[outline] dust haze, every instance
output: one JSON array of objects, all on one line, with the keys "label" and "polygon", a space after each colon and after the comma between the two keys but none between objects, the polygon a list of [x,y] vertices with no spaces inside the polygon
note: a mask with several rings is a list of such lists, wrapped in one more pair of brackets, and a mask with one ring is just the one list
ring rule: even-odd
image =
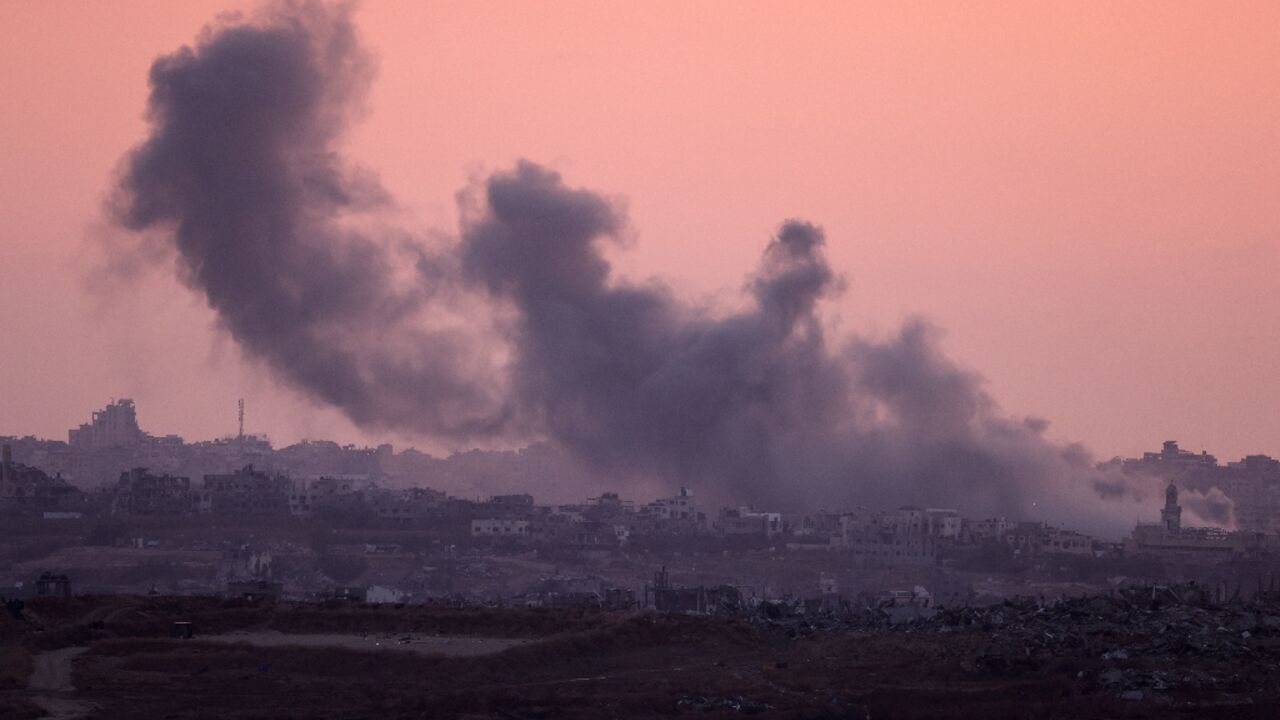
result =
[{"label": "dust haze", "polygon": [[941,331],[923,319],[912,319],[886,338],[829,335],[818,309],[847,285],[841,273],[826,262],[824,229],[813,221],[783,218],[775,229],[762,228],[758,268],[744,281],[745,309],[721,315],[682,300],[658,280],[636,281],[615,275],[603,251],[630,231],[625,206],[615,197],[575,186],[545,166],[524,159],[459,193],[459,228],[445,234],[385,227],[394,201],[373,172],[349,163],[340,153],[342,134],[363,114],[376,63],[360,43],[349,8],[297,3],[272,6],[250,20],[230,18],[207,27],[193,45],[157,59],[150,72],[149,136],[124,158],[109,214],[140,241],[111,244],[115,266],[140,257],[154,262],[157,237],[185,283],[205,299],[244,354],[266,366],[281,383],[340,411],[365,430],[403,433],[455,443],[551,440],[604,475],[655,478],[717,498],[786,509],[903,504],[953,507],[968,515],[1038,515],[1096,530],[1133,522],[1132,492],[1099,504],[1106,480],[1085,449],[1048,440],[1045,420],[1008,416],[991,398],[980,375],[953,362],[940,348]]}]

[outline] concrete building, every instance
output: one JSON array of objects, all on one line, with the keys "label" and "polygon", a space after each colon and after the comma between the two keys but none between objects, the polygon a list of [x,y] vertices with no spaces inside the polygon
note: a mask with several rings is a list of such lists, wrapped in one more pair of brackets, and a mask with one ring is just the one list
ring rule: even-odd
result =
[{"label": "concrete building", "polygon": [[741,606],[742,596],[740,589],[727,585],[711,587],[700,586],[694,587],[676,587],[672,583],[665,567],[664,567],[655,573],[653,585],[645,588],[645,604],[661,612],[672,612],[692,614],[711,614],[724,610],[732,610]]},{"label": "concrete building", "polygon": [[113,494],[111,509],[113,514],[136,515],[184,515],[196,511],[196,495],[193,491],[189,478],[153,474],[146,468],[137,468],[122,473]]},{"label": "concrete building", "polygon": [[963,525],[963,521],[957,510],[944,508],[926,508],[924,512],[924,525],[926,534],[936,538],[948,540],[955,540],[960,537]]},{"label": "concrete building", "polygon": [[355,476],[327,476],[305,479],[294,479],[290,481],[288,500],[289,514],[299,517],[310,517],[316,510],[327,507],[334,508],[349,508],[361,504],[360,486],[368,481],[368,477],[364,475]]},{"label": "concrete building", "polygon": [[251,464],[233,473],[203,476],[203,494],[200,505],[202,511],[218,514],[267,515],[287,515],[289,511],[289,498],[293,483],[289,478],[279,475],[272,475],[255,470]]},{"label": "concrete building", "polygon": [[935,538],[919,533],[909,533],[899,534],[885,529],[856,531],[846,534],[843,539],[843,546],[850,555],[853,565],[877,567],[927,567],[937,564],[937,542]]},{"label": "concrete building", "polygon": [[501,512],[508,513],[526,513],[532,511],[534,507],[534,499],[531,494],[518,494],[496,495],[489,498],[488,505],[492,508]]},{"label": "concrete building", "polygon": [[1280,461],[1264,455],[1250,455],[1222,466],[1214,456],[1204,452],[1197,454],[1180,449],[1176,441],[1166,441],[1159,453],[1145,453],[1141,459],[1116,459],[1110,463],[1128,474],[1144,475],[1173,483],[1185,490],[1208,493],[1218,490],[1231,500],[1234,523],[1238,530],[1276,534],[1280,533]]},{"label": "concrete building", "polygon": [[1217,466],[1217,458],[1203,451],[1199,454],[1182,450],[1174,439],[1163,442],[1161,451],[1144,453],[1142,458],[1121,461],[1126,470],[1141,470],[1161,477],[1186,479],[1209,471]]},{"label": "concrete building", "polygon": [[1003,541],[1005,534],[1016,525],[1005,517],[996,517],[974,521],[966,521],[962,523],[962,537],[964,541],[973,544],[980,544],[993,541]]},{"label": "concrete building", "polygon": [[1025,557],[1035,557],[1048,554],[1092,556],[1094,552],[1094,540],[1089,536],[1071,530],[1054,527],[1042,522],[1018,522],[1004,533],[1003,539],[1016,553]]},{"label": "concrete building", "polygon": [[73,448],[83,450],[91,450],[112,447],[131,447],[140,444],[145,437],[137,424],[135,404],[132,399],[120,399],[109,404],[103,409],[92,413],[91,421],[69,431],[68,436],[69,445]]},{"label": "concrete building", "polygon": [[476,519],[471,521],[471,537],[499,537],[528,539],[530,522],[526,520],[503,518],[489,518],[485,519]]},{"label": "concrete building", "polygon": [[1171,482],[1165,493],[1165,504],[1161,512],[1161,524],[1140,524],[1135,527],[1130,537],[1124,540],[1124,552],[1131,555],[1151,555],[1189,559],[1214,560],[1248,556],[1266,550],[1268,546],[1264,534],[1248,531],[1229,532],[1220,528],[1188,528],[1181,525],[1181,507],[1178,503],[1178,489]]},{"label": "concrete building", "polygon": [[853,512],[843,513],[840,518],[839,536],[833,539],[832,543],[843,546],[848,538],[856,534],[879,528],[874,516],[865,509]]},{"label": "concrete building", "polygon": [[40,596],[70,598],[72,593],[70,580],[66,574],[51,573],[46,571],[35,581],[36,594]]},{"label": "concrete building", "polygon": [[362,493],[364,505],[379,520],[395,524],[408,524],[420,522],[429,517],[433,511],[445,502],[447,495],[443,492],[427,488],[410,488],[401,490],[373,487],[366,487]]},{"label": "concrete building", "polygon": [[0,449],[0,509],[14,510],[19,512],[48,510],[70,504],[74,498],[81,496],[80,491],[59,476],[51,477],[39,468],[31,467],[13,461],[11,446],[6,443]]},{"label": "concrete building", "polygon": [[1045,527],[1041,535],[1041,554],[1072,555],[1090,557],[1094,555],[1094,542],[1092,538],[1075,531],[1053,527]]},{"label": "concrete building", "polygon": [[883,529],[898,535],[925,535],[933,538],[955,540],[960,538],[963,522],[957,510],[942,508],[923,508],[912,506],[905,506],[880,515],[879,524]]},{"label": "concrete building", "polygon": [[748,507],[724,508],[716,522],[715,527],[724,536],[737,536],[756,535],[766,537],[773,537],[782,533],[784,529],[781,513],[758,511]]},{"label": "concrete building", "polygon": [[792,535],[798,538],[809,538],[816,542],[828,543],[832,538],[840,535],[843,515],[839,513],[827,512],[818,512],[803,515],[793,525],[790,529]]},{"label": "concrete building", "polygon": [[903,506],[893,511],[882,513],[880,517],[880,523],[883,529],[898,535],[917,535],[926,533],[926,518],[924,509],[916,506]]},{"label": "concrete building", "polygon": [[539,508],[528,517],[528,532],[531,540],[536,543],[566,545],[573,543],[584,517],[576,506],[553,506]]},{"label": "concrete building", "polygon": [[406,600],[407,594],[402,591],[389,587],[381,585],[370,585],[365,592],[365,602],[373,604],[379,604],[400,603]]},{"label": "concrete building", "polygon": [[693,493],[687,488],[681,487],[678,495],[672,497],[659,499],[644,507],[644,510],[650,513],[660,520],[696,521],[703,517],[694,499]]}]

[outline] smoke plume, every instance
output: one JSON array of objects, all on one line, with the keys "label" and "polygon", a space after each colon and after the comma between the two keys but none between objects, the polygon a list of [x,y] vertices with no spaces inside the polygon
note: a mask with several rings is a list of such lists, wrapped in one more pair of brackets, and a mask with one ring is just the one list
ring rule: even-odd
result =
[{"label": "smoke plume", "polygon": [[286,382],[341,410],[360,425],[432,433],[481,435],[499,430],[506,417],[505,401],[476,369],[487,365],[465,333],[420,322],[432,286],[397,284],[395,240],[362,234],[350,220],[390,202],[374,176],[343,164],[333,146],[359,108],[372,76],[372,60],[359,46],[346,9],[309,4],[277,7],[259,24],[229,23],[205,29],[197,45],[156,60],[150,71],[149,139],[128,156],[113,211],[123,226],[136,231],[156,229],[172,242],[183,281],[203,294],[225,328],[248,355],[265,362]]},{"label": "smoke plume", "polygon": [[151,69],[150,137],[125,159],[115,210],[120,223],[171,245],[184,282],[203,294],[238,345],[291,386],[346,413],[356,423],[456,441],[546,436],[608,475],[655,477],[727,500],[784,508],[911,504],[956,507],[968,515],[1093,516],[1095,469],[1084,450],[1047,441],[1044,421],[1004,416],[977,375],[957,366],[939,350],[939,331],[918,319],[887,339],[828,339],[816,310],[844,285],[826,261],[821,227],[789,219],[769,239],[747,284],[747,309],[723,317],[683,302],[658,282],[636,283],[615,276],[602,250],[630,227],[622,207],[597,193],[568,186],[556,173],[525,160],[462,196],[458,235],[433,246],[405,235],[363,230],[391,201],[372,175],[345,165],[335,143],[358,114],[373,71],[345,10],[305,4],[280,6],[253,22],[231,21],[206,29],[195,46],[159,59]]},{"label": "smoke plume", "polygon": [[[1117,470],[1104,475],[1100,473],[1093,479],[1095,489],[1100,496],[1112,500],[1125,500],[1149,508],[1159,507],[1164,503],[1165,491],[1171,480],[1168,476],[1144,470]],[[1235,502],[1219,487],[1212,485],[1207,488],[1187,486],[1200,483],[1188,483],[1186,478],[1175,478],[1171,481],[1179,488],[1179,503],[1188,514],[1186,524],[1231,529],[1237,529]]]},{"label": "smoke plume", "polygon": [[1181,504],[1193,515],[1201,521],[1197,524],[1230,529],[1236,529],[1235,508],[1235,502],[1218,487],[1212,487],[1206,492],[1184,492],[1180,497]]}]

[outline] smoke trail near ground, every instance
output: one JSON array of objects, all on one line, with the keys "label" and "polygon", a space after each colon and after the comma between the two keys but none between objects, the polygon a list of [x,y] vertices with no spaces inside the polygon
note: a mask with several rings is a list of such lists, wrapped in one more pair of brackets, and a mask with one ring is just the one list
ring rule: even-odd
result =
[{"label": "smoke trail near ground", "polygon": [[1199,519],[1199,525],[1236,529],[1235,502],[1218,487],[1212,487],[1206,492],[1184,491],[1180,497],[1180,501],[1187,511]]},{"label": "smoke trail near ground", "polygon": [[1141,470],[1117,470],[1094,478],[1095,488],[1100,496],[1113,500],[1126,500],[1150,508],[1162,505],[1165,489],[1171,481],[1179,490],[1179,502],[1188,515],[1186,524],[1231,529],[1237,529],[1235,501],[1216,485],[1211,485],[1207,488],[1194,486],[1202,483],[1175,476],[1171,477],[1154,472]]},{"label": "smoke trail near ground", "polygon": [[[971,514],[1027,514],[1096,519],[1093,463],[1082,450],[1044,440],[1045,422],[1005,417],[986,393],[980,376],[957,367],[939,349],[937,330],[917,319],[886,341],[857,338],[828,341],[816,308],[844,285],[825,259],[822,228],[800,220],[785,221],[769,241],[748,284],[749,308],[721,318],[682,302],[660,283],[635,284],[614,276],[601,248],[629,227],[623,209],[594,192],[567,186],[557,174],[528,161],[493,176],[462,202],[459,236],[441,248],[357,230],[351,219],[390,202],[376,180],[343,164],[334,143],[356,115],[372,74],[346,10],[305,4],[279,6],[254,23],[234,21],[207,29],[196,46],[159,59],[151,70],[150,137],[126,159],[115,209],[122,225],[170,241],[185,282],[203,294],[238,344],[293,387],[348,414],[358,424],[457,440],[545,435],[608,474],[658,477],[728,499],[785,508],[906,503],[951,506]],[[440,320],[461,314],[470,320],[471,330]]]},{"label": "smoke trail near ground", "polygon": [[818,226],[789,220],[766,247],[749,287],[754,305],[748,311],[712,320],[679,303],[663,287],[630,285],[613,279],[598,244],[628,225],[618,210],[591,192],[567,188],[556,174],[526,162],[489,180],[483,204],[488,212],[464,224],[461,248],[464,273],[516,308],[519,322],[510,342],[517,350],[514,374],[518,405],[538,412],[544,427],[561,443],[600,465],[652,471],[694,486],[728,488],[737,496],[782,507],[799,503],[910,502],[1014,513],[1049,495],[1044,485],[1054,478],[1091,471],[1078,449],[1062,449],[1040,438],[1044,425],[1001,418],[976,375],[958,369],[937,350],[937,332],[921,321],[912,322],[886,343],[857,338],[834,350],[828,344],[816,311],[818,302],[840,287],[823,254],[824,236]]}]

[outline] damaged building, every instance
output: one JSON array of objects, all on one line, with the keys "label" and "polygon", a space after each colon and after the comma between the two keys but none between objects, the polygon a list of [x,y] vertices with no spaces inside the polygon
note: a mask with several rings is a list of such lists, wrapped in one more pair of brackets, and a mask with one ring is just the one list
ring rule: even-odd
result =
[{"label": "damaged building", "polygon": [[1280,461],[1265,455],[1249,455],[1238,461],[1220,464],[1215,456],[1206,452],[1194,453],[1181,449],[1176,441],[1165,441],[1160,452],[1149,452],[1137,459],[1115,459],[1110,462],[1128,474],[1145,475],[1174,483],[1185,490],[1207,495],[1217,489],[1231,501],[1231,515],[1238,530],[1274,534],[1280,533]]},{"label": "damaged building", "polygon": [[1262,533],[1247,531],[1232,531],[1211,527],[1185,527],[1182,523],[1182,508],[1178,503],[1179,493],[1177,486],[1171,482],[1166,488],[1164,505],[1161,511],[1161,523],[1138,524],[1124,543],[1125,553],[1132,555],[1147,555],[1190,560],[1221,560],[1245,557],[1262,553],[1268,549],[1267,536]]},{"label": "damaged building", "polygon": [[11,445],[6,443],[0,449],[0,509],[23,512],[53,510],[71,505],[82,493],[59,476],[51,477],[41,469],[13,462]]},{"label": "damaged building", "polygon": [[255,470],[251,464],[235,472],[204,476],[199,508],[203,512],[218,514],[261,515],[286,515],[289,510],[289,497],[293,484],[289,478],[281,475],[274,475]]},{"label": "damaged building", "polygon": [[645,606],[664,612],[699,614],[713,614],[723,612],[734,612],[742,606],[742,592],[737,588],[729,585],[684,587],[675,587],[665,566],[655,572],[653,584],[645,588]]},{"label": "damaged building", "polygon": [[136,468],[122,474],[112,494],[111,509],[112,514],[135,515],[185,515],[196,511],[198,493],[194,492],[189,478],[152,473],[146,468]]}]

